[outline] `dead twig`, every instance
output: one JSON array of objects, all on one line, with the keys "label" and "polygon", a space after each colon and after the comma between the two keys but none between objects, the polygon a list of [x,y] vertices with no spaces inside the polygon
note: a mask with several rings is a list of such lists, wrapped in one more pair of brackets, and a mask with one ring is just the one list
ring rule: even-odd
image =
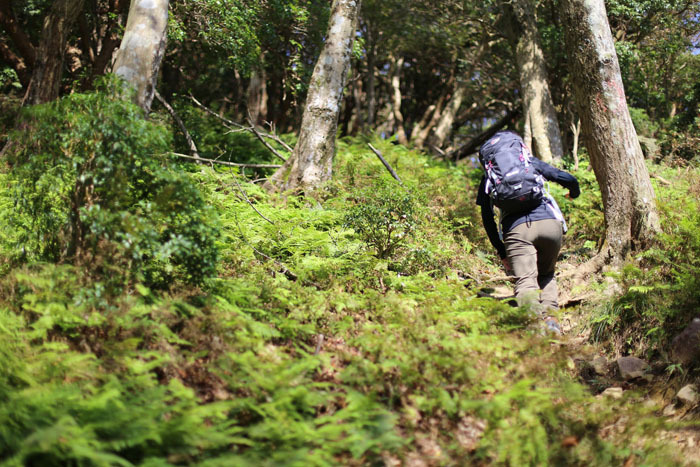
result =
[{"label": "dead twig", "polygon": [[260,142],[270,151],[277,157],[283,161],[286,162],[287,159],[284,157],[266,141],[261,133],[256,129],[251,117],[249,113],[248,120],[249,126],[248,130],[253,133]]},{"label": "dead twig", "polygon": [[195,159],[201,162],[205,162],[215,164],[217,164],[234,167],[251,168],[278,168],[282,166],[278,164],[255,164],[237,163],[212,159],[201,158],[173,152],[169,153],[170,154],[182,158]]},{"label": "dead twig", "polygon": [[168,112],[182,132],[185,138],[189,148],[192,157],[196,160],[198,164],[201,164],[202,162],[195,143],[183,122],[179,117],[172,106],[163,98],[157,90],[155,90],[155,97]]},{"label": "dead twig", "polygon": [[276,134],[275,127],[273,122],[265,122],[270,129],[270,133],[261,132],[262,135],[276,142],[281,145],[284,149],[290,153],[293,153],[293,148],[285,142]]},{"label": "dead twig", "polygon": [[226,125],[243,131],[247,131],[253,133],[273,155],[286,162],[287,159],[283,156],[266,141],[265,138],[270,139],[280,144],[291,153],[292,149],[287,144],[282,142],[280,138],[275,135],[271,135],[267,133],[259,131],[252,122],[249,115],[249,126],[238,123],[224,117],[218,114],[198,101],[194,96],[190,95],[190,99],[195,103],[195,105],[221,121]]},{"label": "dead twig", "polygon": [[393,177],[395,179],[403,186],[403,182],[391,166],[382,155],[381,152],[374,147],[369,143],[368,144],[369,148],[374,152],[377,157],[378,157],[385,167]]},{"label": "dead twig", "polygon": [[262,214],[253,204],[249,199],[247,195],[237,180],[234,177],[234,181],[245,200],[255,211],[261,217],[268,222],[273,225],[275,225],[275,223]]},{"label": "dead twig", "polygon": [[317,342],[316,347],[314,353],[314,355],[318,355],[320,352],[322,348],[324,341],[324,335],[322,334],[318,334],[317,337]]},{"label": "dead twig", "polygon": [[651,177],[656,179],[663,184],[667,186],[671,186],[671,182],[658,175],[654,174],[651,174]]}]

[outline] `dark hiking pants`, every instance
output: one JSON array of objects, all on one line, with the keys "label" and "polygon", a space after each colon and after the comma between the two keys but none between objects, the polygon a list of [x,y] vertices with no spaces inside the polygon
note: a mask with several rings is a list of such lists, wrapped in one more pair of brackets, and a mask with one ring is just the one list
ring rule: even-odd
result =
[{"label": "dark hiking pants", "polygon": [[519,224],[504,235],[504,239],[507,255],[517,279],[515,287],[516,300],[520,306],[528,304],[536,311],[546,313],[547,308],[558,308],[558,289],[554,275],[556,262],[561,247],[563,231],[561,221],[554,219],[546,219]]}]

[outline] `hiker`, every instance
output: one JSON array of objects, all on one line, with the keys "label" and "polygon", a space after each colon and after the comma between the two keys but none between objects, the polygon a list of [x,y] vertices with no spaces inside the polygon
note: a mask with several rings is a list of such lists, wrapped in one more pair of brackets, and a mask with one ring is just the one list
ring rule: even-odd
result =
[{"label": "hiker", "polygon": [[[528,305],[543,319],[547,330],[561,335],[561,328],[556,320],[550,313],[558,308],[558,289],[554,275],[556,263],[566,228],[564,218],[555,200],[549,195],[544,185],[545,180],[556,182],[570,190],[567,197],[576,198],[580,193],[579,184],[575,177],[533,157],[519,135],[510,131],[500,131],[482,145],[479,151],[479,159],[485,171],[477,195],[477,204],[481,207],[482,219],[488,238],[498,253],[507,273],[516,276],[515,295],[519,306]],[[494,219],[494,205],[500,208],[500,221],[498,227]]]}]

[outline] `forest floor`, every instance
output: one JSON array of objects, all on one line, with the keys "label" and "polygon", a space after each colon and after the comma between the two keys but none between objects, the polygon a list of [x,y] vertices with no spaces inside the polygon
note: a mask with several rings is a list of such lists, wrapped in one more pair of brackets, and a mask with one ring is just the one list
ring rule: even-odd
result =
[{"label": "forest floor", "polygon": [[[677,185],[658,191],[666,228],[662,242],[622,267],[576,282],[573,274],[594,252],[602,227],[601,205],[593,174],[584,166],[578,173],[583,196],[561,205],[571,225],[558,266],[563,336],[543,335],[527,310],[508,305],[512,289],[487,244],[473,198],[481,173],[473,167],[447,165],[384,141],[373,141],[404,179],[405,187],[390,179],[364,140],[341,142],[332,181],[317,198],[273,196],[233,171],[184,166],[218,215],[221,233],[217,275],[201,286],[179,285],[165,291],[136,282],[110,293],[107,280],[84,265],[0,262],[4,275],[0,287],[0,447],[0,461],[13,465],[290,465],[294,466],[379,465],[422,467],[466,465],[700,465],[700,419],[697,406],[683,406],[675,397],[681,386],[698,380],[697,372],[674,365],[666,356],[669,342],[697,313],[700,219],[691,191],[698,174],[673,171]],[[619,375],[618,360],[625,355],[648,359],[648,371],[626,378]],[[16,205],[9,191],[0,192],[0,214],[8,217]],[[0,236],[2,253],[9,256],[15,244]],[[399,242],[393,251],[384,251],[387,239]],[[369,224],[380,237],[366,234]]]},{"label": "forest floor", "polygon": [[[567,259],[558,265],[558,279],[560,287],[560,320],[564,334],[551,342],[553,346],[563,346],[573,362],[577,379],[587,385],[596,397],[620,400],[623,405],[631,408],[641,406],[650,409],[656,417],[678,423],[675,428],[660,429],[653,435],[660,442],[668,443],[675,447],[677,457],[686,465],[700,465],[700,404],[682,404],[675,396],[681,387],[689,382],[689,378],[670,375],[665,371],[668,361],[650,361],[643,375],[631,378],[623,378],[615,361],[622,356],[615,344],[599,342],[592,336],[593,330],[590,324],[598,314],[596,310],[615,295],[621,293],[620,287],[602,272],[583,278],[575,273],[584,261],[573,252],[562,252]],[[600,433],[625,430],[627,426],[636,423],[635,419],[622,414],[618,419],[602,429]],[[504,283],[494,294],[495,298],[506,299],[510,297],[506,292],[510,287]],[[606,284],[606,288],[586,286],[590,284]],[[632,456],[627,465],[636,465]]]}]

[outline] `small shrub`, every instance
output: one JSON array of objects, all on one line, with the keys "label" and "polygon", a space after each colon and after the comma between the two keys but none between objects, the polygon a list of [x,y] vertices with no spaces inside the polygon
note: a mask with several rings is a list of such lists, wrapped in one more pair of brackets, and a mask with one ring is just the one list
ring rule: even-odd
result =
[{"label": "small shrub", "polygon": [[392,180],[380,178],[369,186],[354,192],[352,196],[356,203],[350,210],[345,219],[346,224],[353,229],[368,245],[374,249],[379,258],[388,258],[412,236],[421,221],[421,210],[422,202],[417,195],[401,187]]},{"label": "small shrub", "polygon": [[142,276],[147,285],[164,286],[175,278],[197,284],[214,271],[217,257],[215,242],[219,233],[213,213],[194,184],[187,176],[172,169],[162,155],[169,148],[170,138],[164,129],[146,120],[138,107],[118,97],[115,80],[108,78],[96,93],[73,95],[55,102],[26,109],[19,129],[15,134],[10,159],[13,166],[9,179],[15,209],[9,220],[16,231],[16,259],[27,261],[69,261],[86,265],[94,272],[121,280],[124,273]]}]

